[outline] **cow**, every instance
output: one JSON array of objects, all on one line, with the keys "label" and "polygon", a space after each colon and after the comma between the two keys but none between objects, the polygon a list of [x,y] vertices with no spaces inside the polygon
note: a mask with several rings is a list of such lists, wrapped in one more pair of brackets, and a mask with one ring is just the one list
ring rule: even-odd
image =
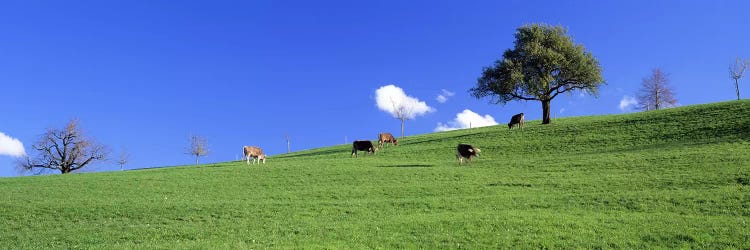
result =
[{"label": "cow", "polygon": [[521,128],[523,128],[524,124],[524,114],[522,113],[520,113],[513,116],[512,117],[510,123],[508,123],[509,130],[510,129],[512,129],[514,125],[518,125]]},{"label": "cow", "polygon": [[398,145],[397,139],[390,133],[386,133],[380,133],[378,136],[378,147],[381,148],[383,147],[383,144],[388,143],[390,143],[396,146]]},{"label": "cow", "polygon": [[457,149],[457,153],[456,155],[459,162],[459,165],[461,165],[463,161],[463,157],[467,159],[470,164],[471,162],[471,158],[474,156],[478,156],[481,151],[480,149],[468,144],[458,144]]},{"label": "cow", "polygon": [[247,165],[250,165],[250,158],[253,158],[253,164],[255,164],[257,159],[258,164],[262,163],[265,164],[266,156],[263,152],[261,148],[254,146],[243,146],[243,157],[247,159]]},{"label": "cow", "polygon": [[375,154],[376,153],[376,149],[373,145],[371,141],[367,140],[363,141],[358,140],[353,142],[352,147],[352,156],[358,157],[357,156],[357,152],[360,151],[367,151],[369,155],[369,153]]}]

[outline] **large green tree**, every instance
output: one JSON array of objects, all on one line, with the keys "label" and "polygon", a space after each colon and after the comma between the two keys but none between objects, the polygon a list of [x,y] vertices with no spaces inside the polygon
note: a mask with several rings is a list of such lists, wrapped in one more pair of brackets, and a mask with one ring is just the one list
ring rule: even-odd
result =
[{"label": "large green tree", "polygon": [[506,50],[501,60],[496,61],[492,67],[485,67],[476,87],[469,90],[475,98],[491,97],[493,102],[497,104],[505,104],[510,101],[518,100],[533,101],[541,101],[543,110],[543,124],[550,124],[550,102],[561,93],[577,90],[596,95],[600,85],[605,84],[601,74],[601,67],[597,59],[580,44],[575,44],[567,34],[567,30],[562,27],[543,24],[532,24],[519,27],[515,34],[515,48]]}]

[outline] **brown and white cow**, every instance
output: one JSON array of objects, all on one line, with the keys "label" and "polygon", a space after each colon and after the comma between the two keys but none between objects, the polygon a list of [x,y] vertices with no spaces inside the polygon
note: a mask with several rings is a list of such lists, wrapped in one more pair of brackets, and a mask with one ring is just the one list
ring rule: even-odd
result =
[{"label": "brown and white cow", "polygon": [[259,165],[262,160],[263,164],[265,164],[266,156],[263,152],[261,148],[254,146],[243,146],[243,157],[247,159],[247,164],[250,165],[250,158],[253,158],[253,164],[255,164],[257,159],[257,161]]},{"label": "brown and white cow", "polygon": [[384,132],[386,133],[380,133],[378,136],[378,147],[381,148],[382,148],[385,143],[390,143],[396,146],[398,145],[397,139],[390,133]]},{"label": "brown and white cow", "polygon": [[510,129],[512,129],[514,125],[518,125],[518,127],[523,128],[524,124],[524,114],[522,113],[520,113],[513,116],[512,117],[510,123],[508,123],[509,130]]},{"label": "brown and white cow", "polygon": [[469,144],[458,144],[457,149],[457,153],[456,155],[459,162],[459,165],[463,163],[463,159],[466,158],[470,164],[471,162],[471,158],[474,156],[478,156],[481,151],[480,149],[473,146]]}]

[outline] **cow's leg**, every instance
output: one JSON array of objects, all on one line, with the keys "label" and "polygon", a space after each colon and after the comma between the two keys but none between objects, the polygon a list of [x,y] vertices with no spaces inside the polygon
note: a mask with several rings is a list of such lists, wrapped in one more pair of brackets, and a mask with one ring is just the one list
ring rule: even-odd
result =
[{"label": "cow's leg", "polygon": [[247,155],[245,156],[247,165],[250,165],[250,157],[251,156]]}]

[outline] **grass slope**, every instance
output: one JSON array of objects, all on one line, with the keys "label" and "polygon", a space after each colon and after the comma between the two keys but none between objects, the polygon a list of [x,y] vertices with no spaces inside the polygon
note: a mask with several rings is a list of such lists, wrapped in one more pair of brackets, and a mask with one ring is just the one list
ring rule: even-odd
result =
[{"label": "grass slope", "polygon": [[[115,172],[9,178],[0,179],[0,246],[16,249],[35,248],[444,248],[658,248],[667,247],[750,248],[750,101],[744,100],[630,114],[557,119],[552,125],[539,125],[537,121],[528,121],[524,130],[508,130],[505,125],[406,137],[399,146],[382,149],[376,156],[349,158],[350,145],[342,145],[271,157],[265,166],[247,166],[241,161],[194,167],[181,167]],[[458,166],[454,155],[455,145],[464,142],[480,147],[483,154],[469,166]]]}]

